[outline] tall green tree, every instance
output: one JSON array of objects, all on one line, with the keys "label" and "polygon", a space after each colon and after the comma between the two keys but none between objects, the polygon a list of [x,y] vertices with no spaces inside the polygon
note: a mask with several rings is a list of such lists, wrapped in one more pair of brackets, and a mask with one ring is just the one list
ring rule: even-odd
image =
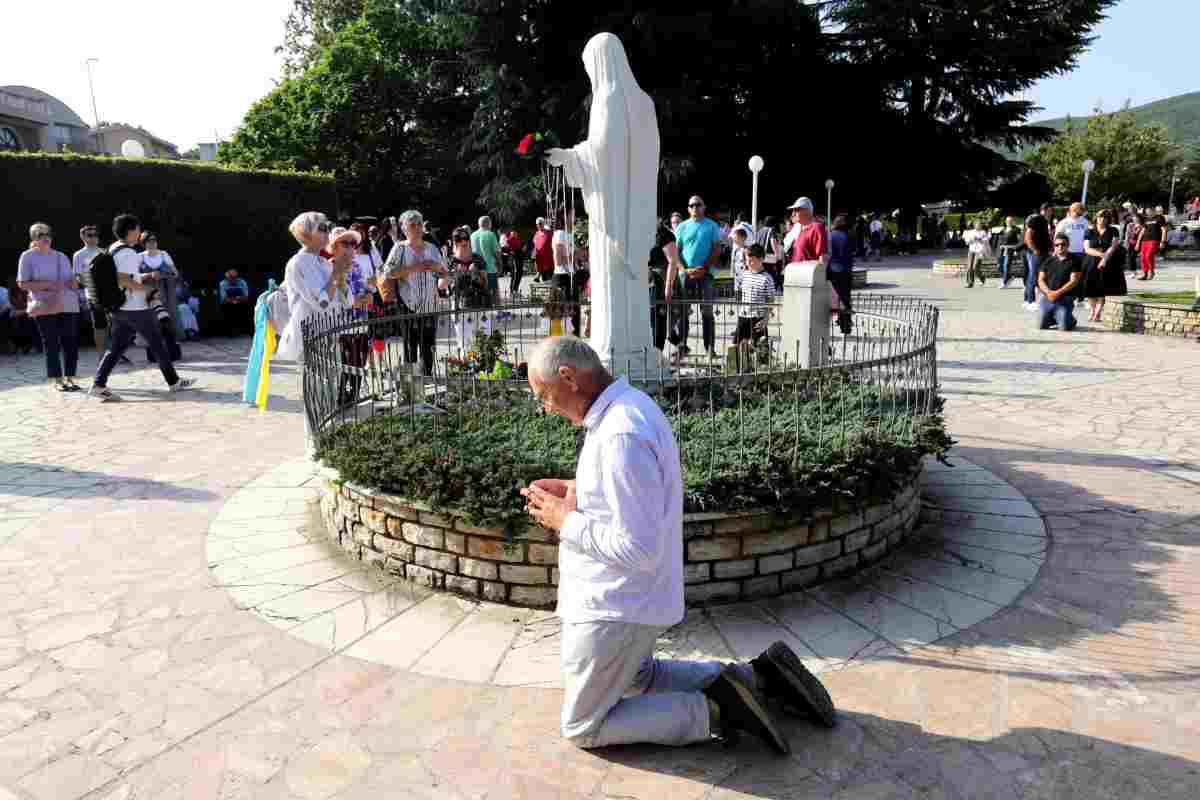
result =
[{"label": "tall green tree", "polygon": [[252,106],[238,130],[220,149],[220,160],[244,165],[322,171],[338,177],[347,206],[354,207],[358,198],[371,210],[385,203],[392,209],[418,201],[459,172],[456,128],[473,113],[470,96],[446,89],[455,79],[456,63],[443,57],[445,32],[420,15],[397,13],[395,4],[381,0],[366,0],[357,15],[333,31],[327,23],[317,27],[319,43],[290,53],[302,67],[291,71],[272,92]]},{"label": "tall green tree", "polygon": [[1090,158],[1096,164],[1089,180],[1089,197],[1119,201],[1127,199],[1150,201],[1168,190],[1173,163],[1170,141],[1165,126],[1158,124],[1140,125],[1132,112],[1126,109],[1106,114],[1099,108],[1082,126],[1068,117],[1066,129],[1052,141],[1038,146],[1026,157],[1030,166],[1047,177],[1056,198],[1065,201],[1078,200],[1082,186],[1082,163]]},{"label": "tall green tree", "polygon": [[[796,145],[795,133],[782,128],[787,75],[823,70],[825,63],[818,19],[809,8],[792,0],[736,0],[675,8],[630,0],[592,4],[539,0],[461,0],[463,50],[478,76],[476,113],[462,145],[470,170],[484,181],[479,202],[504,217],[530,211],[541,200],[536,190],[540,166],[515,159],[512,148],[525,132],[551,129],[570,145],[586,135],[591,90],[580,56],[589,38],[605,30],[621,38],[639,82],[655,101],[664,160],[660,174],[661,209],[696,190],[711,191],[713,201],[728,205],[725,176],[736,175],[739,186],[746,184],[745,159],[758,150],[781,174]],[[790,190],[777,183],[778,201]],[[744,191],[737,192],[740,202],[748,206]]]},{"label": "tall green tree", "polygon": [[987,147],[996,143],[1010,148],[1050,138],[1052,130],[1024,124],[1036,107],[1026,101],[1012,99],[1041,79],[1069,72],[1094,39],[1092,32],[1114,0],[827,0],[818,4],[839,59],[868,68],[874,74],[881,99],[897,113],[902,124],[897,136],[905,150],[880,168],[885,173],[918,186],[928,195],[953,197],[979,192],[993,178],[1016,171],[1017,166]]}]

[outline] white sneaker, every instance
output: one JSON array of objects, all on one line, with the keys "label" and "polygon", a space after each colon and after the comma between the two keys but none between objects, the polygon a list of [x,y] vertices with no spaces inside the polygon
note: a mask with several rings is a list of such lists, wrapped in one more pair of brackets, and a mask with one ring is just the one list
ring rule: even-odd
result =
[{"label": "white sneaker", "polygon": [[89,389],[87,393],[87,397],[96,399],[100,402],[115,402],[121,400],[120,396],[116,394],[106,387],[100,387],[93,384]]},{"label": "white sneaker", "polygon": [[174,384],[168,387],[168,392],[176,393],[189,390],[194,388],[197,380],[189,378],[187,379],[182,378]]},{"label": "white sneaker", "polygon": [[1031,303],[1027,303],[1023,304],[1025,310],[1031,312],[1035,312],[1040,310],[1040,305],[1035,302]]}]

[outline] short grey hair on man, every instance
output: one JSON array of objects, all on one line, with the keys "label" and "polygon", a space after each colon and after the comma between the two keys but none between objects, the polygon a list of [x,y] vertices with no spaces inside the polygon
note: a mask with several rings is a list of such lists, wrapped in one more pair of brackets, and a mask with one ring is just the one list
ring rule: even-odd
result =
[{"label": "short grey hair on man", "polygon": [[478,228],[485,230],[492,230],[492,221],[490,217],[485,215],[478,218]]},{"label": "short grey hair on man", "polygon": [[412,209],[406,211],[399,217],[399,222],[402,227],[412,224],[423,225],[424,220],[422,215],[419,211]]},{"label": "short grey hair on man", "polygon": [[578,372],[602,371],[604,367],[598,355],[583,339],[569,335],[550,337],[543,339],[535,345],[528,358],[528,368],[531,375],[535,375],[544,382],[553,383],[558,381],[560,367],[567,366],[574,368]]}]

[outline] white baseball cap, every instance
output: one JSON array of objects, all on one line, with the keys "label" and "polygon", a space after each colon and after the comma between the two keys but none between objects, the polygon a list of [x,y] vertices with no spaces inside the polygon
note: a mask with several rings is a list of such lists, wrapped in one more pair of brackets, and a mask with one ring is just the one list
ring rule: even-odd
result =
[{"label": "white baseball cap", "polygon": [[812,201],[808,197],[800,196],[793,204],[788,207],[788,210],[801,209],[812,211],[814,207]]}]

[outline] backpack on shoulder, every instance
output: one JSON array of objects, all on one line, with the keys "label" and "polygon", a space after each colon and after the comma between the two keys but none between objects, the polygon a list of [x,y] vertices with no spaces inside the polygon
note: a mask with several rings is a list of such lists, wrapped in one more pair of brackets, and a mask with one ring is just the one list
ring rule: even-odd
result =
[{"label": "backpack on shoulder", "polygon": [[127,299],[126,291],[118,285],[117,271],[114,257],[115,253],[128,248],[128,245],[122,245],[111,252],[106,250],[102,251],[93,257],[88,265],[89,276],[95,289],[98,302],[102,309],[110,314],[121,309]]}]

